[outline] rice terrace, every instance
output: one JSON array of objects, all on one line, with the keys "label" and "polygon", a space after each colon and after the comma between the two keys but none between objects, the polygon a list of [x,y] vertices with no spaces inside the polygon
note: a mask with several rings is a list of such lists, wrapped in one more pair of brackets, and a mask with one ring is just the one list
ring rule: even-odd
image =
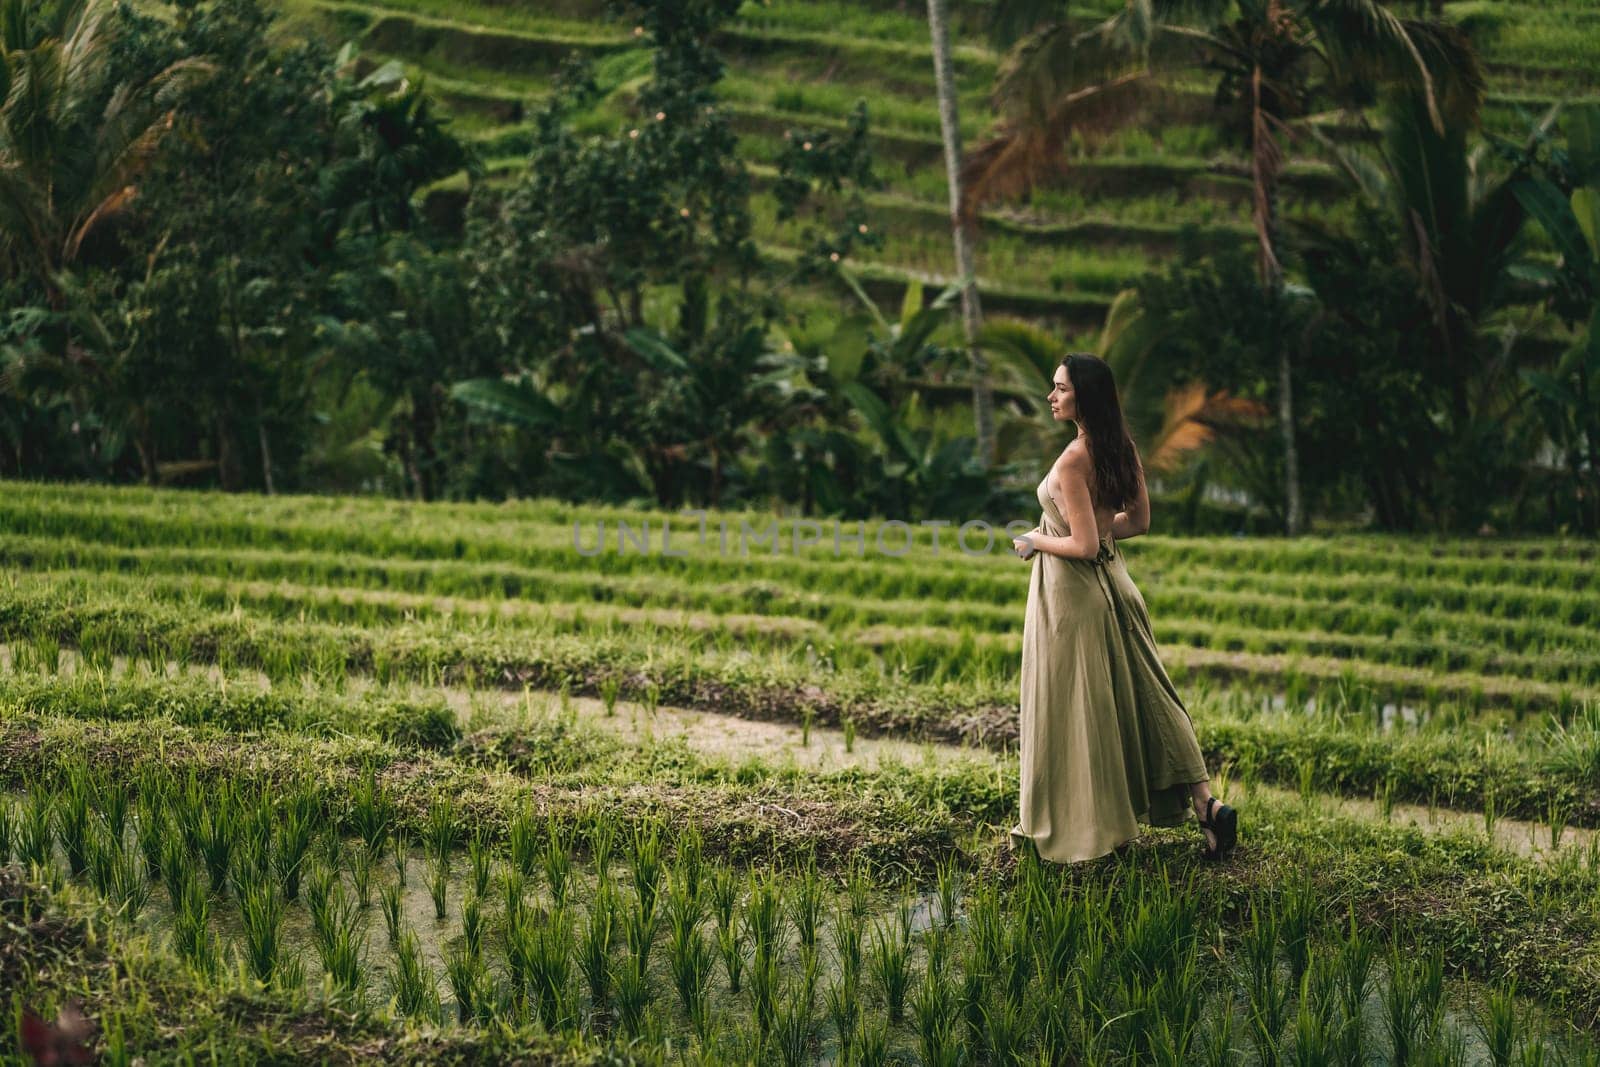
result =
[{"label": "rice terrace", "polygon": [[1600,1065],[1600,5],[1593,0],[617,0],[0,0],[0,1064],[227,1064]]}]

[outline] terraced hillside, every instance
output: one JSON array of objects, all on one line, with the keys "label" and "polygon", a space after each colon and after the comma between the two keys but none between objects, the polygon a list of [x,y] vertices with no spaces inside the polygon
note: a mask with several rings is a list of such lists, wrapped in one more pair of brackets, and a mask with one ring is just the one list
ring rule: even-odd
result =
[{"label": "terraced hillside", "polygon": [[[938,555],[926,529],[900,557],[833,543],[740,553],[741,514],[673,517],[672,556],[660,552],[663,516],[547,504],[415,505],[368,499],[261,497],[10,484],[0,498],[0,973],[19,1004],[115,1061],[213,1056],[225,1061],[592,1062],[603,1047],[648,1064],[683,1051],[694,1063],[949,1062],[964,1048],[990,1064],[1091,1049],[1091,1062],[1465,1060],[1595,1063],[1600,1049],[1600,652],[1592,638],[1600,603],[1592,543],[1343,539],[1282,543],[1142,537],[1126,549],[1223,794],[1244,811],[1245,838],[1231,863],[1204,867],[1193,827],[1148,832],[1125,855],[1059,869],[1005,847],[1016,804],[1015,675],[1027,566],[1007,554],[966,555],[947,529]],[[649,551],[618,547],[618,520],[650,524]],[[7,1029],[0,1057],[14,1063],[23,1040]]]},{"label": "terraced hillside", "polygon": [[[871,200],[887,243],[865,261],[866,275],[887,291],[911,278],[946,279],[951,273],[945,189],[922,4],[775,1],[749,4],[718,42],[731,67],[722,91],[750,161],[768,175],[786,127],[841,127],[858,99],[866,99],[885,188]],[[1213,121],[1210,84],[1177,85],[1138,127],[1092,147],[1073,145],[1077,162],[1066,179],[1021,206],[1000,207],[986,214],[978,271],[988,309],[1044,319],[1078,336],[1098,327],[1111,294],[1172,251],[1180,225],[1196,223],[1217,241],[1246,240],[1249,226],[1249,172],[1240,146],[1228,143]],[[568,0],[532,8],[471,0],[450,5],[426,0],[283,0],[288,31],[359,41],[369,59],[398,58],[426,81],[497,172],[515,167],[528,142],[527,106],[547,91],[562,58],[577,51],[596,60],[600,85],[610,94],[586,119],[597,129],[613,129],[628,113],[629,85],[648,71],[648,57],[630,27],[607,21],[597,0]],[[1445,12],[1469,27],[1485,58],[1490,92],[1484,127],[1501,134],[1521,133],[1558,98],[1588,97],[1600,89],[1600,10],[1586,2],[1512,2],[1446,3]],[[987,97],[1000,57],[982,33],[985,4],[954,4],[962,131],[971,144],[991,122]],[[1287,216],[1329,216],[1343,211],[1339,182],[1310,146],[1291,149],[1282,195]],[[774,252],[794,244],[793,232],[769,214],[759,220],[759,237]],[[444,208],[465,189],[459,178],[434,193]],[[1074,6],[1085,21],[1097,13],[1092,4]]]}]

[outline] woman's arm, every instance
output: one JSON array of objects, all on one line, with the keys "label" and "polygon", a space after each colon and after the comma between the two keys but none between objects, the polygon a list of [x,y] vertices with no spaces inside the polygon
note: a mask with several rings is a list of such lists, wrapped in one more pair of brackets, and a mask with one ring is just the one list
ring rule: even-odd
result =
[{"label": "woman's arm", "polygon": [[1141,462],[1139,471],[1138,486],[1135,499],[1127,509],[1116,514],[1112,524],[1112,534],[1115,539],[1121,540],[1147,533],[1150,525],[1150,506]]},{"label": "woman's arm", "polygon": [[1032,534],[1031,539],[1038,551],[1064,558],[1077,559],[1093,559],[1099,553],[1099,534],[1088,486],[1089,460],[1085,452],[1070,449],[1054,466],[1052,474],[1060,488],[1059,493],[1046,482],[1047,488],[1068,523],[1070,534],[1066,537]]}]

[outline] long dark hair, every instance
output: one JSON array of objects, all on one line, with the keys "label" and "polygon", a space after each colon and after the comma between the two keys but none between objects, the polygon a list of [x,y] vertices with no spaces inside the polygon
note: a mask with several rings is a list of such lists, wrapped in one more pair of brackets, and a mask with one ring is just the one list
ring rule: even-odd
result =
[{"label": "long dark hair", "polygon": [[1090,490],[1096,502],[1123,509],[1137,499],[1141,475],[1136,450],[1126,425],[1111,368],[1095,355],[1084,353],[1070,353],[1060,362],[1066,369],[1074,391],[1078,425],[1088,435],[1095,478]]}]

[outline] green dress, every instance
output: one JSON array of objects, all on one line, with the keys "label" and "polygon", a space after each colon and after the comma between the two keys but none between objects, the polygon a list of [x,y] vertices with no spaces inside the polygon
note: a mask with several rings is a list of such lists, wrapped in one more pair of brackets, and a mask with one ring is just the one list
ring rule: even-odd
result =
[{"label": "green dress", "polygon": [[[1138,834],[1138,822],[1171,827],[1191,818],[1189,785],[1209,778],[1190,717],[1159,660],[1144,600],[1129,576],[1114,538],[1106,531],[1095,560],[1067,559],[1040,552],[1034,556],[1023,631],[1020,688],[1020,819],[1009,835],[1013,847],[1031,838],[1043,858],[1060,864],[1102,856]],[[1042,480],[1035,492],[1042,506],[1041,533],[1067,537],[1068,526]]]}]

